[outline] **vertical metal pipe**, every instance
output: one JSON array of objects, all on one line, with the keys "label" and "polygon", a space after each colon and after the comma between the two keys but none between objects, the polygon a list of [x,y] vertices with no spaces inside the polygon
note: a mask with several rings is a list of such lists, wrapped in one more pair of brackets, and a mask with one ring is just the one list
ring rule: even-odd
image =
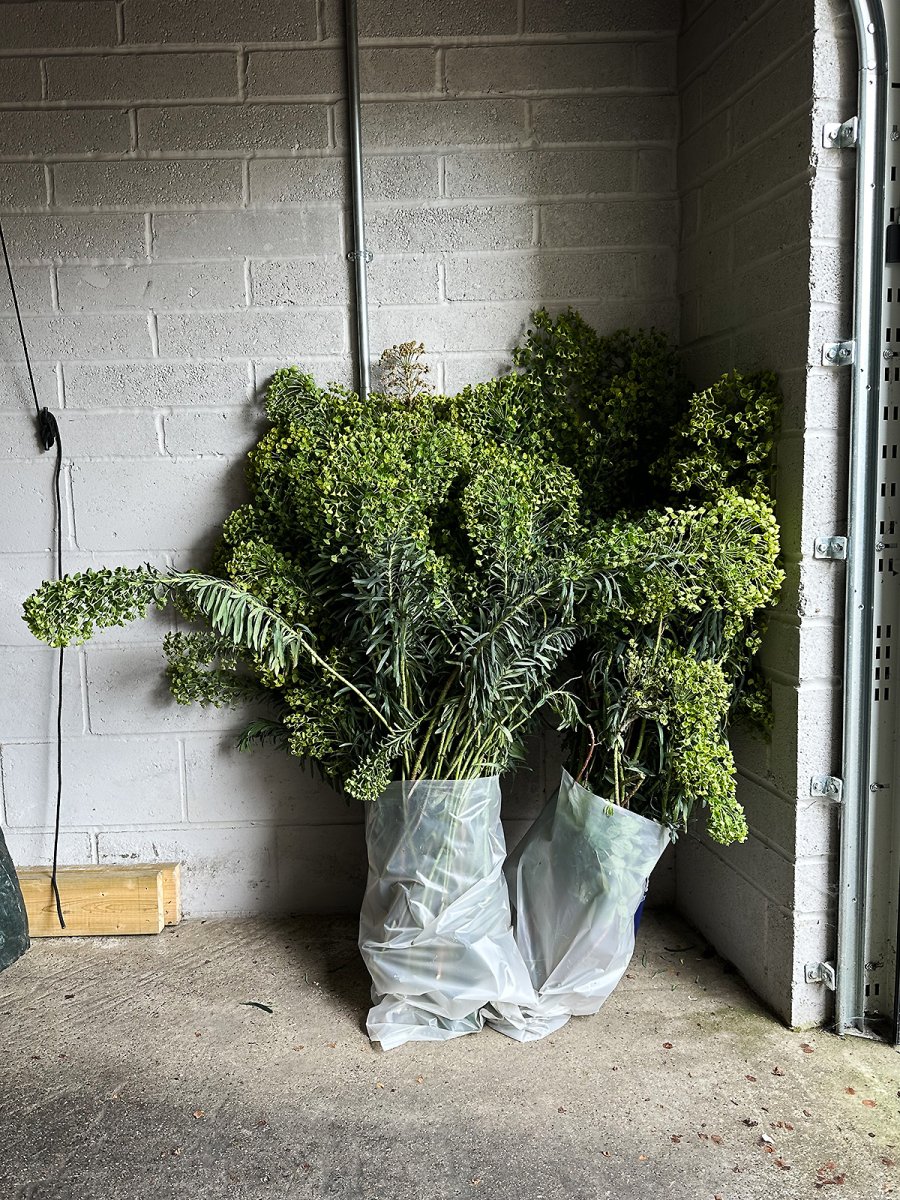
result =
[{"label": "vertical metal pipe", "polygon": [[865,945],[868,882],[867,878],[870,759],[872,743],[872,676],[874,583],[872,555],[875,542],[875,504],[880,364],[878,332],[884,258],[882,213],[883,209],[886,130],[887,46],[882,0],[851,0],[857,33],[860,72],[854,298],[854,335],[857,351],[851,395],[848,526],[849,539],[845,628],[843,769],[844,784],[841,827],[836,974],[836,1032],[841,1034],[862,1028],[864,1023]]},{"label": "vertical metal pipe", "polygon": [[356,0],[345,0],[345,29],[347,72],[349,149],[352,217],[352,245],[347,257],[354,265],[358,392],[364,399],[370,391],[370,360],[368,318],[367,265],[372,258],[365,245],[365,223],[358,35]]}]

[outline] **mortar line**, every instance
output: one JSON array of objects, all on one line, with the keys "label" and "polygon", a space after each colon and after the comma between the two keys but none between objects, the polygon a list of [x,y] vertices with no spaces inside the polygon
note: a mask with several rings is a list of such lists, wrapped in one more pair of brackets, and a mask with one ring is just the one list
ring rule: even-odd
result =
[{"label": "mortar line", "polygon": [[179,778],[181,820],[185,822],[190,822],[188,800],[185,738],[179,737],[177,743]]}]

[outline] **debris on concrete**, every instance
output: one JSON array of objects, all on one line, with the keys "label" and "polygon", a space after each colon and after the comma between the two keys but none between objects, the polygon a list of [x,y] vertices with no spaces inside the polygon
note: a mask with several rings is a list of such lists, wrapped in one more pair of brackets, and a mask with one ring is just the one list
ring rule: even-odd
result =
[{"label": "debris on concrete", "polygon": [[[130,1200],[146,1194],[169,1200],[457,1200],[477,1194],[487,1200],[803,1200],[833,1194],[843,1200],[875,1200],[900,1194],[900,1053],[872,1041],[789,1031],[767,1012],[716,956],[707,956],[682,921],[652,912],[645,916],[628,973],[599,1015],[576,1019],[543,1042],[520,1045],[489,1030],[442,1044],[415,1043],[386,1055],[371,1047],[364,1030],[370,982],[354,951],[358,927],[352,918],[312,917],[293,920],[189,920],[156,938],[44,940],[0,976],[0,1026],[4,1034],[4,1070],[0,1096],[0,1196],[14,1200]],[[235,995],[265,995],[272,1013],[264,1020],[234,1021]],[[700,979],[700,985],[672,990],[672,983]]]}]

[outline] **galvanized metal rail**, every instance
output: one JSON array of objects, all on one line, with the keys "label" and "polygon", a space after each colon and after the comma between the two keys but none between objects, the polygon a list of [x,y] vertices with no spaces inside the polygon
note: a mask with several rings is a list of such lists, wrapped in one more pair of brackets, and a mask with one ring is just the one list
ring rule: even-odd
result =
[{"label": "galvanized metal rail", "polygon": [[367,266],[373,256],[366,246],[364,193],[358,31],[356,0],[345,0],[345,27],[348,105],[349,159],[351,191],[352,231],[352,245],[347,255],[354,268],[357,365],[358,390],[361,397],[366,397],[370,390],[370,359],[368,314]]},{"label": "galvanized metal rail", "polygon": [[[890,82],[900,69],[900,14],[886,15],[884,0],[851,0],[859,49],[859,123],[843,143],[858,146],[851,416],[850,420],[847,584],[845,628],[843,765],[836,977],[836,1032],[878,1034],[900,1039],[897,937],[900,890],[900,754],[895,746],[900,697],[900,550],[894,551],[900,534],[900,392],[900,267],[886,262],[889,228],[900,208],[898,125],[888,134],[890,120],[900,122],[900,83]],[[845,121],[834,138],[837,145],[851,124]]]}]

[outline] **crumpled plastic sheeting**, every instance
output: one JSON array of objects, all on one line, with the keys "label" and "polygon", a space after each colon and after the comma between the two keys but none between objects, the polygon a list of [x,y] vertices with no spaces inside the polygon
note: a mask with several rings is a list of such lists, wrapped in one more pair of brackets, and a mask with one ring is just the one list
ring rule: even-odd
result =
[{"label": "crumpled plastic sheeting", "polygon": [[412,1040],[444,1040],[480,1030],[485,1022],[484,1008],[492,1002],[500,1013],[516,1015],[523,1004],[535,1003],[534,989],[512,933],[508,891],[502,872],[506,851],[500,820],[499,777],[463,781],[393,782],[367,810],[366,824],[369,870],[360,923],[360,950],[371,975],[374,1007],[368,1012],[367,1029],[370,1039],[388,1050]]},{"label": "crumpled plastic sheeting", "polygon": [[570,1016],[596,1013],[621,979],[635,949],[634,915],[645,894],[647,880],[669,841],[669,831],[661,824],[614,805],[581,786],[564,770],[560,787],[511,856],[505,869],[513,912],[516,940],[537,993],[536,1002],[516,1010],[507,1005],[485,1015],[495,1028],[520,1042],[544,1037],[567,1022]]}]

